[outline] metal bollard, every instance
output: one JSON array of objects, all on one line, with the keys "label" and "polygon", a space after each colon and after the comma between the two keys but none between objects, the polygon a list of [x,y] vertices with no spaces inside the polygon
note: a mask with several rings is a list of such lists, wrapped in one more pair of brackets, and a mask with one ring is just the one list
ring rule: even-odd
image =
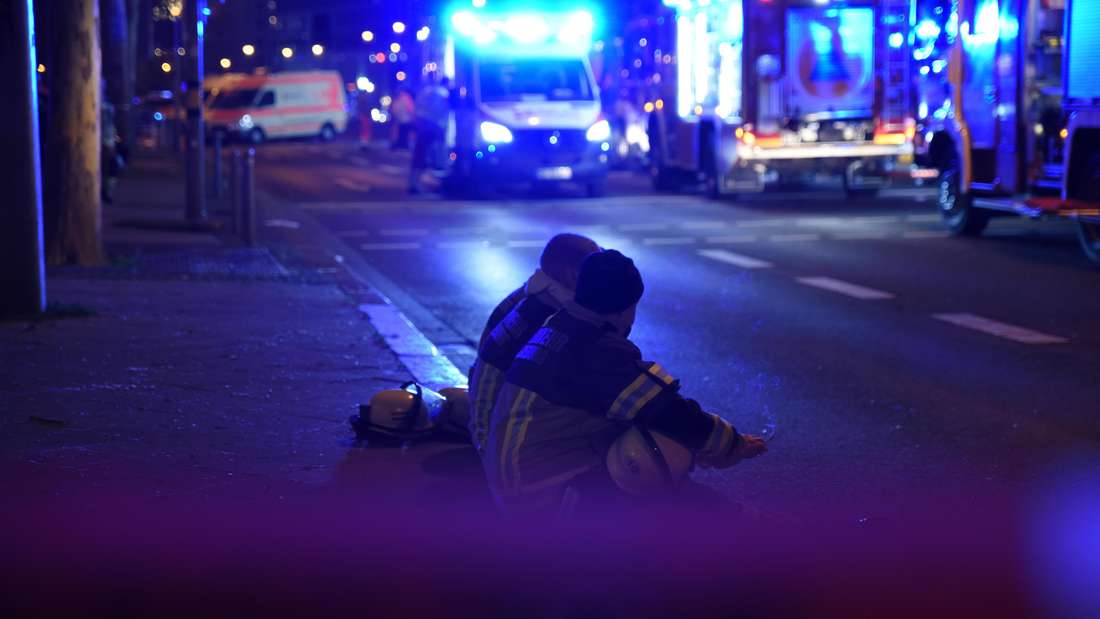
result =
[{"label": "metal bollard", "polygon": [[219,199],[222,195],[223,176],[222,171],[222,145],[223,135],[221,131],[215,131],[213,138],[213,192],[212,196]]},{"label": "metal bollard", "polygon": [[254,186],[254,172],[255,152],[254,148],[249,148],[245,157],[241,182],[242,214],[243,218],[242,225],[242,239],[246,245],[251,246],[255,245],[256,237],[256,222]]},{"label": "metal bollard", "polygon": [[232,202],[232,226],[235,233],[240,234],[242,229],[242,181],[243,167],[241,150],[233,150],[231,154],[230,187],[230,194]]}]

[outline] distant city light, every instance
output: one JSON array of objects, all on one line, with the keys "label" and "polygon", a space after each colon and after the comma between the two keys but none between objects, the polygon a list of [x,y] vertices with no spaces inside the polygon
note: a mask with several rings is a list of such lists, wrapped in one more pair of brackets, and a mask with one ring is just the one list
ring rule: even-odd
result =
[{"label": "distant city light", "polygon": [[388,106],[392,103],[392,98],[388,95],[383,95],[385,96],[381,97],[380,102],[383,106]]},{"label": "distant city light", "polygon": [[416,32],[416,37],[418,41],[425,41],[429,38],[430,34],[430,30],[428,26],[424,26]]},{"label": "distant city light", "polygon": [[181,56],[185,56],[186,52],[185,48],[181,46],[182,47],[178,47],[176,51],[177,55]]},{"label": "distant city light", "polygon": [[160,57],[163,53],[162,49],[158,47],[159,48],[155,48],[154,53],[155,57]]},{"label": "distant city light", "polygon": [[486,0],[472,0],[472,6],[476,8],[482,8],[486,5]]},{"label": "distant city light", "polygon": [[395,76],[398,82],[399,81],[404,81],[407,77],[405,72],[403,71],[398,71]]},{"label": "distant city light", "polygon": [[386,55],[382,52],[378,52],[378,53],[374,55],[375,61],[378,63],[384,63],[386,59]]},{"label": "distant city light", "polygon": [[904,35],[899,32],[895,32],[890,35],[888,39],[889,45],[893,48],[899,48],[903,45],[904,41]]},{"label": "distant city light", "polygon": [[171,16],[175,18],[180,17],[182,13],[182,3],[174,3],[168,7],[168,11]]},{"label": "distant city light", "polygon": [[361,32],[361,37],[364,42],[369,42],[373,41],[374,37],[374,33],[369,30],[365,30]]},{"label": "distant city light", "polygon": [[165,62],[161,64],[161,70],[165,73],[170,73],[172,69],[171,64],[167,62]]},{"label": "distant city light", "polygon": [[224,57],[220,59],[219,64],[223,69],[228,69],[230,68],[232,64],[230,59],[228,58],[224,58]]},{"label": "distant city light", "polygon": [[310,48],[314,56],[321,56],[324,52],[324,47],[319,44],[315,44]]},{"label": "distant city light", "polygon": [[269,16],[268,21],[271,26],[276,26],[278,21],[276,15],[271,15],[273,16]]},{"label": "distant city light", "polygon": [[640,38],[638,43],[640,47],[645,47],[649,44],[647,39],[643,37],[644,38]]},{"label": "distant city light", "polygon": [[375,89],[374,84],[367,77],[363,76],[359,76],[356,81],[356,86],[359,90],[364,91],[368,93],[372,93]]},{"label": "distant city light", "polygon": [[651,102],[646,102],[643,107],[643,108],[646,113],[650,113],[654,111],[654,104]]},{"label": "distant city light", "polygon": [[40,73],[44,73],[46,72],[46,68],[44,64],[38,64],[37,67],[37,72]]},{"label": "distant city light", "polygon": [[395,62],[399,59],[398,58],[397,54],[391,53],[387,56],[391,62]]},{"label": "distant city light", "polygon": [[242,53],[246,56],[252,56],[255,52],[255,47],[251,44],[244,44],[241,49]]},{"label": "distant city light", "polygon": [[289,47],[285,47],[281,49],[281,55],[287,59],[291,58],[294,54],[294,50]]},{"label": "distant city light", "polygon": [[406,28],[405,24],[399,21],[395,21],[392,25],[393,32],[397,34],[401,34],[405,32]]},{"label": "distant city light", "polygon": [[400,44],[396,42],[392,43],[391,42],[390,48],[391,52],[396,53],[400,52],[401,48]]}]

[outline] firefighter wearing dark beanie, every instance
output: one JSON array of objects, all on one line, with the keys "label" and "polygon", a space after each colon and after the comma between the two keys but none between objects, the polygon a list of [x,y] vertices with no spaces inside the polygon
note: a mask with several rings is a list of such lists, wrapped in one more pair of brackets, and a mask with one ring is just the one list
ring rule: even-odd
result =
[{"label": "firefighter wearing dark beanie", "polygon": [[644,286],[640,273],[632,260],[616,250],[605,250],[590,254],[583,260],[575,294],[575,303],[598,314],[618,314],[637,304],[644,292]]}]

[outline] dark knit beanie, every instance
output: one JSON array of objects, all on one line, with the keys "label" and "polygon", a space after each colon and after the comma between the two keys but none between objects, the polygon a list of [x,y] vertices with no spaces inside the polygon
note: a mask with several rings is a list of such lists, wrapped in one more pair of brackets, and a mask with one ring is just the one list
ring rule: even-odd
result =
[{"label": "dark knit beanie", "polygon": [[624,311],[639,301],[644,291],[644,285],[640,274],[632,260],[615,250],[605,250],[590,254],[583,260],[575,293],[575,301],[583,307],[601,314],[614,314]]}]

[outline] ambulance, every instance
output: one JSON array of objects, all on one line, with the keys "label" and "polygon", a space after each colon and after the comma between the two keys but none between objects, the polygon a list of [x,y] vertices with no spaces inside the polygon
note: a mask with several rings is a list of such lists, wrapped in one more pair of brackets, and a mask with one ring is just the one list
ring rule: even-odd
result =
[{"label": "ambulance", "polygon": [[611,135],[610,123],[601,116],[599,91],[588,56],[595,24],[594,14],[584,9],[572,9],[559,5],[548,11],[500,11],[463,4],[449,14],[449,28],[443,50],[442,67],[457,95],[453,126],[448,136],[451,164],[445,187],[453,191],[477,191],[486,187],[519,184],[577,184],[591,197],[605,193]]},{"label": "ambulance", "polygon": [[337,71],[307,71],[249,75],[223,84],[206,104],[204,112],[207,131],[212,134],[218,132],[228,137],[259,143],[272,139],[316,136],[327,142],[346,129],[348,118],[343,81]]}]

